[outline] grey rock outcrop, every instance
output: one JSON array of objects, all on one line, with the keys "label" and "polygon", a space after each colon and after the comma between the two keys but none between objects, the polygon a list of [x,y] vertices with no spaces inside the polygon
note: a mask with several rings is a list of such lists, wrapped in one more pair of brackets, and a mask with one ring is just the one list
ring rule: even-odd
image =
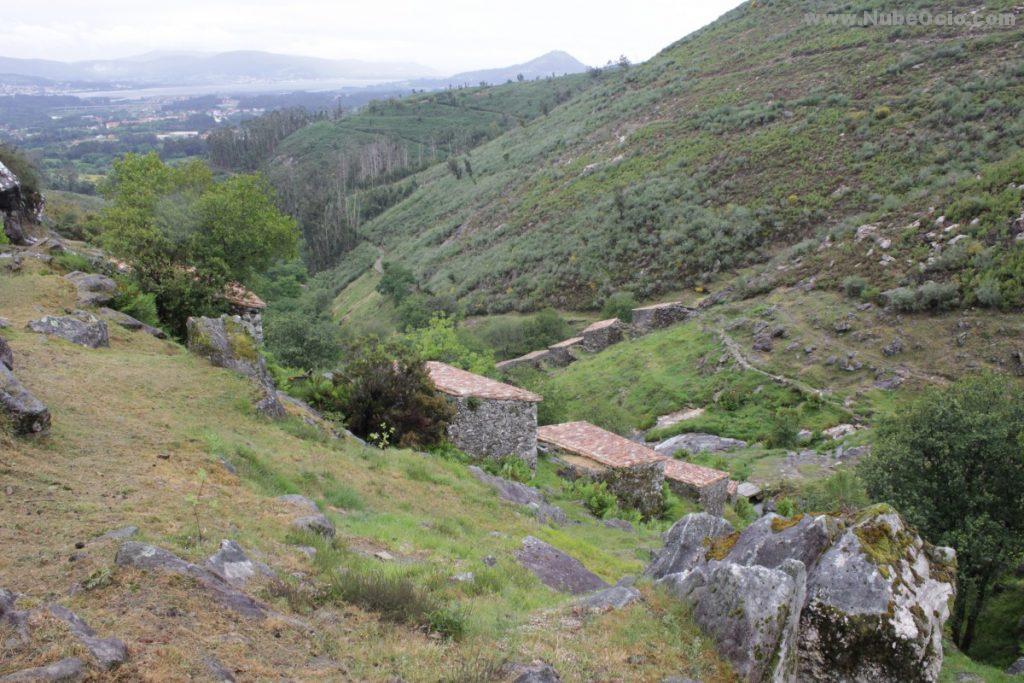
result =
[{"label": "grey rock outcrop", "polygon": [[267,606],[234,587],[218,574],[208,569],[182,559],[166,550],[139,542],[129,541],[120,546],[115,559],[116,565],[192,577],[218,601],[224,606],[247,618],[262,619],[269,614]]},{"label": "grey rock outcrop", "polygon": [[8,343],[0,336],[0,364],[10,370],[14,370],[13,352]]},{"label": "grey rock outcrop", "polygon": [[640,600],[641,596],[640,592],[631,586],[621,585],[617,585],[586,595],[576,604],[589,611],[601,612],[621,609]]},{"label": "grey rock outcrop", "polygon": [[0,588],[0,625],[11,635],[3,642],[4,648],[12,648],[27,645],[30,641],[28,625],[29,614],[27,610],[16,610],[17,597],[13,592]]},{"label": "grey rock outcrop", "polygon": [[671,591],[692,608],[695,621],[716,641],[719,650],[731,663],[742,680],[752,683],[795,680],[797,664],[797,628],[806,588],[806,569],[800,561],[788,560],[777,569],[758,566],[744,566],[728,562],[710,561],[686,572],[670,575],[661,580]]},{"label": "grey rock outcrop", "polygon": [[541,522],[549,522],[560,525],[567,523],[568,519],[563,511],[556,506],[548,504],[540,490],[525,484],[489,474],[477,466],[469,466],[469,470],[479,481],[494,488],[500,498],[507,501],[530,508]]},{"label": "grey rock outcrop", "polygon": [[29,683],[79,681],[84,677],[84,664],[79,658],[69,657],[48,665],[26,669],[0,677],[0,683]]},{"label": "grey rock outcrop", "polygon": [[696,622],[715,639],[720,650],[745,681],[868,681],[884,683],[937,680],[942,660],[941,633],[954,592],[955,552],[926,545],[889,506],[874,506],[853,517],[805,516],[787,518],[766,515],[738,534],[723,520],[716,526],[708,515],[690,515],[679,522],[665,535],[666,545],[646,571],[691,606]]},{"label": "grey rock outcrop", "polygon": [[97,311],[102,317],[122,327],[131,331],[142,331],[159,339],[166,339],[166,334],[163,330],[153,327],[126,314],[120,311],[106,307],[102,307]]},{"label": "grey rock outcrop", "polygon": [[292,523],[292,527],[298,531],[309,532],[323,536],[327,538],[333,538],[336,532],[333,524],[324,514],[315,514],[305,516],[295,519]]},{"label": "grey rock outcrop", "polygon": [[221,541],[218,551],[205,562],[207,567],[221,576],[230,584],[240,587],[245,585],[249,580],[258,575],[273,577],[274,573],[267,564],[250,559],[238,543],[232,540],[225,539]]},{"label": "grey rock outcrop", "polygon": [[68,315],[62,316],[46,316],[37,320],[30,321],[27,326],[31,331],[50,336],[55,336],[66,340],[72,343],[94,349],[109,346],[109,340],[106,322],[85,311],[78,310]]},{"label": "grey rock outcrop", "polygon": [[511,679],[513,683],[560,683],[562,680],[557,672],[551,665],[539,660],[528,663],[515,663],[508,665],[504,668],[504,673]]},{"label": "grey rock outcrop", "polygon": [[748,444],[742,440],[701,433],[685,433],[670,438],[659,443],[654,450],[660,454],[671,458],[677,453],[684,451],[689,453],[712,452],[722,452],[746,448]]},{"label": "grey rock outcrop", "polygon": [[608,584],[587,569],[577,560],[548,544],[532,536],[526,536],[520,549],[516,551],[515,556],[519,563],[534,574],[545,585],[555,590],[577,595],[607,588]]},{"label": "grey rock outcrop", "polygon": [[659,579],[671,574],[687,571],[695,567],[703,561],[710,541],[731,534],[734,530],[731,524],[724,519],[707,513],[694,513],[686,516],[674,524],[672,528],[663,534],[663,547],[645,571],[645,575]]},{"label": "grey rock outcrop", "polygon": [[314,514],[319,512],[319,508],[315,502],[307,497],[299,494],[285,494],[277,497],[277,500]]},{"label": "grey rock outcrop", "polygon": [[123,641],[115,637],[101,638],[96,633],[88,624],[72,611],[62,606],[53,605],[48,609],[54,617],[66,622],[72,635],[77,638],[101,667],[107,670],[113,669],[125,662],[128,656],[128,651]]},{"label": "grey rock outcrop", "polygon": [[1024,676],[1024,656],[1022,656],[1007,668],[1005,673],[1016,676]]},{"label": "grey rock outcrop", "polygon": [[42,198],[37,192],[31,191],[24,187],[19,178],[0,161],[0,220],[4,233],[12,244],[19,245],[28,245],[30,241],[24,229],[26,224],[38,221],[42,206]]},{"label": "grey rock outcrop", "polygon": [[63,276],[76,287],[77,293],[76,301],[78,306],[87,307],[106,306],[113,300],[117,287],[116,281],[104,275],[75,271]]},{"label": "grey rock outcrop", "polygon": [[187,320],[187,346],[190,351],[209,360],[213,365],[230,369],[251,379],[259,386],[262,395],[256,404],[257,411],[270,418],[283,418],[286,410],[278,398],[274,383],[267,369],[265,361],[259,350],[254,332],[250,326],[238,316],[223,316],[219,318],[191,317]]},{"label": "grey rock outcrop", "polygon": [[20,435],[32,435],[45,433],[50,429],[51,418],[48,408],[23,386],[10,369],[4,364],[0,363],[0,418],[9,423],[14,433]]}]

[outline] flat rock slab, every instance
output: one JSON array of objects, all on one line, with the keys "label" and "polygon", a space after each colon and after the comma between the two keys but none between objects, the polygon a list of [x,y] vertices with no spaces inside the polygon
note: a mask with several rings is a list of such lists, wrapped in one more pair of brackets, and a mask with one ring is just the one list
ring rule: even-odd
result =
[{"label": "flat rock slab", "polygon": [[166,334],[163,330],[149,325],[139,320],[120,311],[106,307],[102,307],[97,311],[102,317],[122,327],[131,331],[142,331],[159,339],[166,339]]},{"label": "flat rock slab", "polygon": [[295,529],[299,531],[310,532],[329,538],[333,538],[336,532],[333,523],[324,514],[316,514],[301,517],[294,520],[291,525]]},{"label": "flat rock slab", "polygon": [[581,599],[577,604],[584,609],[601,612],[621,609],[639,600],[641,595],[638,590],[630,586],[617,585],[588,595]]},{"label": "flat rock slab", "polygon": [[72,657],[63,659],[57,662],[44,666],[27,669],[0,677],[0,683],[31,683],[69,681],[80,681],[84,676],[84,664],[80,659]]},{"label": "flat rock slab", "polygon": [[10,423],[15,434],[22,435],[42,434],[49,430],[51,422],[51,416],[47,407],[25,388],[6,365],[0,363],[0,412]]},{"label": "flat rock slab", "polygon": [[76,614],[67,608],[57,605],[51,605],[49,609],[51,615],[67,623],[70,631],[83,645],[102,668],[108,670],[115,668],[125,662],[129,654],[123,641],[115,637],[102,638],[83,620]]},{"label": "flat rock slab", "polygon": [[166,550],[134,541],[130,541],[121,545],[115,559],[117,565],[153,571],[159,571],[193,577],[217,599],[221,604],[245,617],[262,619],[268,615],[268,608],[247,594],[237,589],[213,571],[182,559]]},{"label": "flat rock slab", "polygon": [[42,334],[62,338],[72,343],[90,348],[109,347],[109,338],[106,322],[85,311],[77,311],[65,316],[46,316],[37,320],[30,321],[27,326],[29,330]]},{"label": "flat rock slab", "polygon": [[740,449],[747,447],[747,443],[741,440],[702,433],[685,433],[670,438],[657,444],[654,450],[660,454],[669,457],[683,451],[690,453],[713,452],[723,452]]},{"label": "flat rock slab", "polygon": [[274,573],[267,565],[261,562],[251,560],[237,542],[225,539],[221,541],[219,550],[206,561],[206,566],[221,576],[229,583],[235,586],[244,586],[249,580],[258,575],[273,577]]},{"label": "flat rock slab", "polygon": [[305,496],[297,494],[285,494],[277,497],[277,500],[301,509],[306,510],[312,513],[318,513],[319,509],[315,502]]},{"label": "flat rock slab", "polygon": [[522,483],[489,474],[477,466],[469,466],[469,471],[481,482],[492,487],[501,499],[530,508],[541,522],[562,525],[567,523],[568,519],[561,508],[547,503],[542,493],[537,489]]},{"label": "flat rock slab", "polygon": [[535,537],[527,536],[524,540],[521,548],[515,552],[515,556],[519,563],[534,574],[543,583],[552,589],[577,595],[607,588],[608,584],[584,567],[579,561],[572,557]]}]

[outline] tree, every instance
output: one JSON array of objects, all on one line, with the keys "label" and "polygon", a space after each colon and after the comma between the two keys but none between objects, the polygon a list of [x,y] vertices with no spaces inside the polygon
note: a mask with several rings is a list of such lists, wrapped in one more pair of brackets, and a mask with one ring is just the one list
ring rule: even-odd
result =
[{"label": "tree", "polygon": [[426,326],[406,333],[405,340],[416,355],[425,360],[437,360],[479,374],[485,374],[494,371],[494,357],[489,351],[471,349],[459,335],[454,319],[443,314],[434,314]]},{"label": "tree", "polygon": [[272,303],[265,316],[265,343],[276,361],[286,366],[314,370],[332,367],[339,357],[341,341],[341,331],[338,325],[325,316],[313,316],[304,310],[278,310]]},{"label": "tree", "polygon": [[439,443],[444,437],[446,428],[454,415],[453,409],[445,398],[436,391],[420,358],[405,345],[393,343],[375,343],[368,340],[355,346],[355,352],[336,380],[340,385],[342,399],[340,407],[350,429],[356,434],[365,438],[372,433],[393,435],[394,442],[403,447],[425,447]]},{"label": "tree", "polygon": [[155,294],[159,315],[175,335],[183,336],[188,315],[209,315],[225,308],[222,298],[225,285],[232,280],[245,284],[275,261],[295,255],[298,234],[294,221],[275,209],[270,186],[259,176],[243,174],[217,184],[205,162],[193,161],[175,167],[164,164],[154,152],[144,156],[129,154],[116,162],[101,190],[108,202],[100,216],[103,243],[111,253],[127,261],[132,266],[132,277],[143,291]]},{"label": "tree", "polygon": [[383,263],[381,279],[376,288],[377,292],[392,299],[394,303],[399,304],[416,288],[416,280],[412,271],[398,263],[392,262]]},{"label": "tree", "polygon": [[873,452],[859,468],[871,497],[892,503],[931,542],[954,547],[958,555],[957,597],[951,622],[952,637],[962,650],[969,650],[974,636],[976,624],[993,582],[1024,556],[1024,390],[1013,381],[987,373],[965,379],[947,388],[928,391],[903,411],[882,423]]}]

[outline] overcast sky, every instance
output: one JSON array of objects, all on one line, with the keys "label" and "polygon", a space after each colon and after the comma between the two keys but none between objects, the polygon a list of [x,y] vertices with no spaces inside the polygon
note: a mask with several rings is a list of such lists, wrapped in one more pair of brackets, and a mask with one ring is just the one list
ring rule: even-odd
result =
[{"label": "overcast sky", "polygon": [[598,65],[623,53],[635,62],[647,59],[665,46],[709,22],[737,4],[740,0],[639,0],[613,2],[609,0],[315,0],[165,0],[20,0],[6,3],[0,23],[0,56],[53,59],[65,61],[129,56],[153,50],[221,51],[247,49],[334,58],[414,62],[446,72],[500,66],[524,61],[553,49],[564,49],[587,64]]}]

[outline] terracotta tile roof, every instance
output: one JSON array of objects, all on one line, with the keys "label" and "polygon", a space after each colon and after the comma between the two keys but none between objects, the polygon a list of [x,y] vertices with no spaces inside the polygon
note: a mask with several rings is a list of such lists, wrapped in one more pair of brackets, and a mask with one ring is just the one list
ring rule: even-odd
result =
[{"label": "terracotta tile roof", "polygon": [[638,464],[663,460],[662,456],[641,444],[632,441],[587,422],[581,421],[538,427],[538,440],[549,444],[572,454],[584,457],[609,467],[628,467]]},{"label": "terracotta tile roof", "polygon": [[702,487],[728,477],[727,473],[722,471],[693,464],[682,460],[665,458],[665,477],[698,487]]},{"label": "terracotta tile roof", "polygon": [[262,299],[239,283],[235,282],[231,282],[226,285],[224,291],[224,299],[229,303],[239,307],[250,309],[262,309],[266,307],[266,303]]},{"label": "terracotta tile roof", "polygon": [[428,361],[425,365],[432,381],[439,391],[457,397],[474,397],[483,399],[539,402],[543,400],[541,396],[532,392],[479,375],[436,361]]},{"label": "terracotta tile roof", "polygon": [[620,322],[619,318],[612,318],[605,320],[599,321],[592,324],[583,330],[583,333],[592,332],[611,327]]},{"label": "terracotta tile roof", "polygon": [[575,337],[559,342],[548,347],[554,349],[557,348],[568,348],[580,344],[584,341],[582,337]]}]

